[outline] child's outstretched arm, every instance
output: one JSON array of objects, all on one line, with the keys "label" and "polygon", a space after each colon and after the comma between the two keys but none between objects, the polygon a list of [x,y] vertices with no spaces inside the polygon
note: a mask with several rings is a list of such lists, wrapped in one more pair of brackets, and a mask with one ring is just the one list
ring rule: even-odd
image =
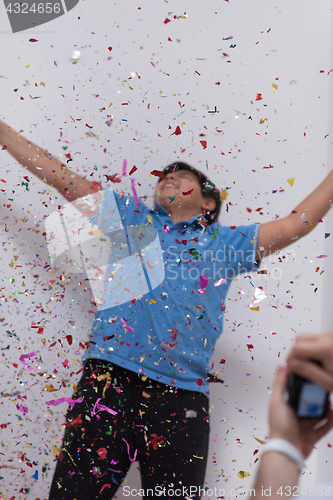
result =
[{"label": "child's outstretched arm", "polygon": [[4,145],[9,153],[23,166],[36,176],[43,181],[45,179],[48,184],[58,190],[70,202],[87,195],[95,192],[96,190],[90,181],[71,171],[62,163],[48,152],[37,146],[21,136],[6,124],[0,120],[0,144]]},{"label": "child's outstretched arm", "polygon": [[286,217],[260,225],[257,248],[257,258],[258,260],[287,246],[310,232],[326,214],[329,210],[331,206],[331,201],[333,201],[333,169],[318,187],[308,196]]}]

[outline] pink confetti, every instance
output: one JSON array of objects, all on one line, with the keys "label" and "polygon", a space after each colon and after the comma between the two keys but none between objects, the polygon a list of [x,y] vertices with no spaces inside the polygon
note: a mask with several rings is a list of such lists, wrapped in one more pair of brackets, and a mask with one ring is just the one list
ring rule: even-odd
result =
[{"label": "pink confetti", "polygon": [[208,279],[207,276],[203,275],[205,276],[200,276],[200,284],[202,289],[206,288],[208,283]]},{"label": "pink confetti", "polygon": [[136,459],[137,453],[137,449],[135,450],[133,460],[130,456],[130,448],[128,442],[127,443],[126,439],[122,438],[125,442],[127,447],[128,455],[131,462],[135,461]]},{"label": "pink confetti", "polygon": [[94,415],[100,411],[106,411],[109,413],[116,416],[117,412],[111,409],[104,405],[99,404],[99,401],[103,398],[98,398],[93,409],[92,414],[93,415]]},{"label": "pink confetti", "polygon": [[75,400],[70,398],[64,398],[66,397],[58,399],[47,401],[46,404],[49,405],[56,405],[60,404],[64,402],[67,402],[69,405],[74,406],[75,403],[79,403],[83,401],[83,399],[85,398],[81,397]]},{"label": "pink confetti", "polygon": [[127,161],[128,160],[124,160],[123,162],[122,175],[126,175]]},{"label": "pink confetti", "polygon": [[315,258],[324,258],[329,256],[326,255],[320,255]]},{"label": "pink confetti", "polygon": [[131,186],[133,193],[136,206],[137,208],[139,204],[139,202],[136,190],[134,186],[135,179],[133,178],[131,181]]},{"label": "pink confetti", "polygon": [[125,330],[134,331],[132,332],[136,331],[131,327],[127,326],[123,317],[122,316],[121,320],[124,326]]},{"label": "pink confetti", "polygon": [[33,352],[26,354],[22,354],[19,359],[22,364],[27,367],[30,371],[33,370],[33,367],[32,367],[27,363],[24,361],[26,358],[32,358],[33,361],[38,361],[36,357],[35,358],[35,353],[33,350]]},{"label": "pink confetti", "polygon": [[28,413],[29,409],[28,411],[28,407],[20,406],[22,405],[17,404],[16,407],[17,409],[25,414]]}]

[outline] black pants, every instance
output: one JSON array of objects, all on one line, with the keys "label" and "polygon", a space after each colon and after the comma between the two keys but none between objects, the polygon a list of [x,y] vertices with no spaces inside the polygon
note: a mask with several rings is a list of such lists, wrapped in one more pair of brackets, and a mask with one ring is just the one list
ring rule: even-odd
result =
[{"label": "black pants", "polygon": [[[110,500],[121,484],[133,460],[139,461],[142,484],[142,490],[132,491],[130,485],[123,485],[123,496],[160,500],[175,499],[198,498],[204,482],[207,457],[209,432],[208,399],[204,394],[175,388],[161,384],[130,371],[104,361],[88,359],[74,399],[84,398],[68,410],[66,427],[62,449],[59,455],[50,493],[49,500]],[[114,415],[106,410],[118,412]]]}]

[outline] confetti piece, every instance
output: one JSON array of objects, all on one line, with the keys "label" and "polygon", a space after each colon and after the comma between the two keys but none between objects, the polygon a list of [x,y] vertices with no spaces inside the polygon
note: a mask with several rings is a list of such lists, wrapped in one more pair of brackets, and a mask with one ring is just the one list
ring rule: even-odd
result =
[{"label": "confetti piece", "polygon": [[24,361],[26,358],[32,358],[32,360],[37,362],[38,361],[36,357],[35,358],[35,353],[33,350],[33,352],[26,354],[22,354],[19,359],[22,364],[27,367],[30,371],[33,370],[33,367],[32,367],[27,363]]},{"label": "confetti piece", "polygon": [[308,222],[306,219],[306,217],[304,213],[302,214],[301,215],[301,219],[304,225],[313,225],[313,224]]},{"label": "confetti piece", "polygon": [[181,134],[181,130],[179,126],[177,126],[175,130],[171,135],[179,135]]},{"label": "confetti piece", "polygon": [[262,100],[262,94],[258,94],[260,93],[256,94],[256,98],[255,99],[256,101],[261,100]]},{"label": "confetti piece", "polygon": [[265,441],[260,440],[260,439],[255,437],[255,440],[261,444],[265,444]]},{"label": "confetti piece", "polygon": [[25,414],[28,413],[29,409],[28,411],[28,407],[20,406],[22,405],[17,404],[16,407],[17,409]]},{"label": "confetti piece", "polygon": [[274,83],[271,84],[273,88],[277,90],[278,89],[278,85]]},{"label": "confetti piece", "polygon": [[[100,411],[106,411],[111,414],[114,415],[118,414],[117,413],[117,412],[111,409],[104,405],[99,404],[99,401],[103,398],[98,398],[93,409],[92,414],[93,415],[94,415]],[[83,398],[82,399],[83,401]]]},{"label": "confetti piece", "polygon": [[203,149],[206,149],[207,147],[207,141],[203,141],[205,140],[201,141],[200,142],[201,146],[202,144]]},{"label": "confetti piece", "polygon": [[100,459],[105,459],[105,456],[106,458],[108,452],[106,448],[104,448],[102,447],[98,449],[96,453],[99,455]]},{"label": "confetti piece", "polygon": [[240,479],[244,479],[245,477],[249,477],[250,474],[248,472],[244,471],[239,471],[237,474]]},{"label": "confetti piece", "polygon": [[128,455],[131,462],[135,461],[136,459],[137,453],[137,449],[135,450],[133,460],[130,456],[130,447],[127,441],[125,440],[127,439],[122,438],[122,440],[126,443]]},{"label": "confetti piece", "polygon": [[222,285],[220,284],[225,284],[226,282],[226,280],[222,278],[223,279],[217,280],[219,281],[214,282],[214,286],[216,287]]},{"label": "confetti piece", "polygon": [[222,190],[220,194],[220,200],[222,201],[226,201],[227,199],[229,194],[227,189],[226,188]]},{"label": "confetti piece", "polygon": [[288,178],[287,181],[290,185],[291,186],[295,185],[294,184],[295,179],[293,176],[292,178]]},{"label": "confetti piece", "polygon": [[52,446],[53,456],[55,457],[59,454],[60,450],[61,449],[54,445]]},{"label": "confetti piece", "polygon": [[161,180],[164,180],[166,176],[165,175],[163,172],[164,171],[154,170],[150,172],[150,174],[155,176],[160,177]]},{"label": "confetti piece", "polygon": [[64,402],[67,402],[69,405],[74,406],[75,403],[79,403],[83,401],[83,399],[85,398],[81,397],[75,400],[73,399],[64,397],[64,398],[57,399],[46,402],[47,405],[56,405],[60,404]]},{"label": "confetti piece", "polygon": [[6,150],[7,148],[7,146],[5,144],[2,148],[2,150]]},{"label": "confetti piece", "polygon": [[202,289],[207,287],[208,281],[208,280],[207,276],[203,275],[205,276],[200,276],[200,285]]},{"label": "confetti piece", "polygon": [[128,160],[124,160],[123,163],[122,171],[122,175],[126,175],[127,161]]},{"label": "confetti piece", "polygon": [[329,256],[327,255],[320,255],[315,258],[324,258]]},{"label": "confetti piece", "polygon": [[105,488],[108,487],[110,489],[111,489],[111,485],[108,483],[106,484],[104,484],[100,491],[101,494]]},{"label": "confetti piece", "polygon": [[129,175],[132,175],[137,169],[138,168],[134,165],[129,173]]},{"label": "confetti piece", "polygon": [[134,186],[135,179],[133,178],[131,181],[131,188],[133,193],[136,206],[137,208],[139,204],[139,202],[136,190]]},{"label": "confetti piece", "polygon": [[38,40],[33,38],[29,39],[29,42],[38,42]]}]

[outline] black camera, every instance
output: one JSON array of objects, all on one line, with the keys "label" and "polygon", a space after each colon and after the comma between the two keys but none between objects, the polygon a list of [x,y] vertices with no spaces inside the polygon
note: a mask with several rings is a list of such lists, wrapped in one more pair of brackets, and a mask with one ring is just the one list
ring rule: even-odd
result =
[{"label": "black camera", "polygon": [[[296,374],[293,373],[288,376],[287,386],[288,394],[288,403],[295,411],[297,418],[311,418],[322,419],[327,416],[329,405],[329,393],[324,388]],[[309,360],[320,366],[323,366],[320,362],[313,360]]]}]

